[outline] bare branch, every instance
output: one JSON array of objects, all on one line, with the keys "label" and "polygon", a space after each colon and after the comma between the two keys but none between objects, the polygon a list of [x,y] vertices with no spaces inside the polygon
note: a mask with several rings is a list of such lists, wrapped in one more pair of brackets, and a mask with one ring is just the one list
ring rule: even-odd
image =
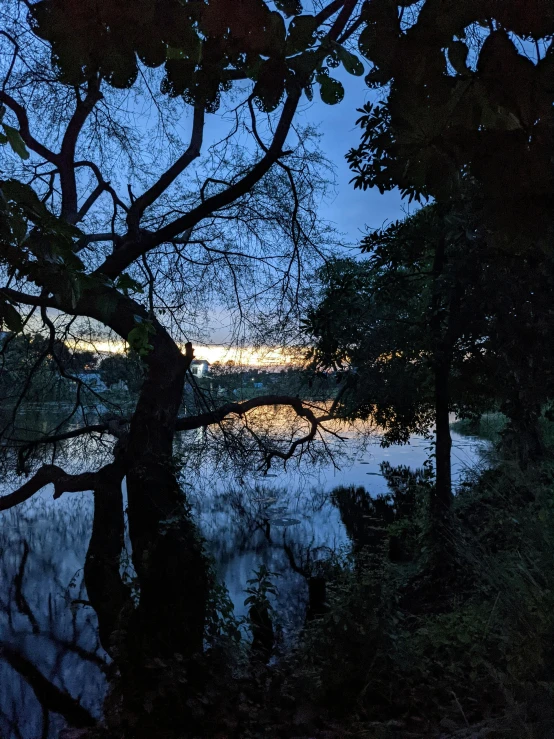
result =
[{"label": "bare branch", "polygon": [[69,475],[61,468],[56,465],[43,465],[30,479],[19,488],[10,494],[0,497],[0,511],[9,509],[27,500],[47,485],[54,484],[55,490],[54,498],[60,497],[63,492],[70,492],[83,491],[92,489],[96,473],[85,473],[78,475]]},{"label": "bare branch", "polygon": [[241,416],[258,407],[283,405],[293,407],[300,416],[314,413],[311,410],[304,407],[300,398],[292,396],[274,395],[267,395],[254,398],[245,401],[226,404],[217,409],[212,410],[202,414],[177,419],[176,431],[185,431],[192,430],[219,423],[228,416],[233,415]]},{"label": "bare branch", "polygon": [[[284,155],[283,148],[291,127],[302,94],[302,90],[309,78],[311,71],[307,69],[295,82],[289,91],[285,101],[271,142],[264,154],[241,179],[223,190],[204,200],[197,206],[153,233],[140,232],[138,239],[135,232],[97,268],[96,273],[103,274],[112,279],[120,274],[138,258],[155,247],[171,241],[217,211],[231,204],[251,190],[269,171],[273,165]],[[357,0],[340,0],[340,2],[332,2],[317,16],[320,22],[324,22],[341,9],[327,36],[330,40],[336,40],[343,31],[356,5]]]},{"label": "bare branch", "polygon": [[160,196],[174,181],[200,154],[203,139],[205,112],[203,107],[197,106],[194,109],[192,132],[189,145],[187,149],[157,181],[154,185],[133,201],[127,216],[127,224],[131,232],[136,232],[139,227],[140,220],[146,208],[157,200]]},{"label": "bare branch", "polygon": [[[29,448],[49,444],[55,444],[62,441],[77,438],[80,436],[96,433],[109,433],[114,436],[118,436],[115,425],[111,421],[103,424],[94,424],[81,427],[65,432],[43,436],[31,441],[15,439],[10,439],[11,442],[16,444],[20,443],[26,445],[22,448]],[[125,419],[121,419],[122,425],[129,422]]]},{"label": "bare branch", "polygon": [[76,217],[75,222],[76,223],[80,222],[86,215],[90,209],[105,190],[104,186],[99,183],[96,187],[90,194],[87,198],[85,202],[81,207]]},{"label": "bare branch", "polygon": [[59,155],[51,151],[45,146],[36,140],[31,134],[28,117],[24,108],[12,97],[3,90],[0,90],[0,102],[6,105],[15,115],[19,124],[19,132],[26,146],[37,154],[58,167],[60,159]]},{"label": "bare branch", "polygon": [[100,78],[95,76],[87,82],[87,93],[84,99],[78,99],[77,105],[64,133],[59,159],[59,167],[62,196],[62,215],[69,221],[74,223],[78,220],[77,191],[74,160],[78,137],[90,113],[96,104],[102,97],[100,90]]},{"label": "bare branch", "polygon": [[266,153],[250,170],[243,178],[226,189],[207,199],[184,215],[152,234],[145,234],[143,238],[130,240],[110,255],[96,271],[113,279],[123,272],[133,261],[154,247],[172,240],[218,210],[230,204],[250,190],[269,170],[274,163],[282,154],[282,149],[291,126],[301,94],[301,88],[290,94],[285,103],[273,140]]},{"label": "bare branch", "polygon": [[120,199],[114,189],[109,182],[105,181],[97,164],[91,161],[85,160],[81,160],[74,163],[74,168],[84,167],[85,166],[90,168],[97,178],[98,184],[102,186],[103,190],[108,192],[111,196],[115,204],[126,212],[128,211],[128,206],[122,201]]},{"label": "bare branch", "polygon": [[16,303],[35,306],[48,307],[55,307],[55,301],[51,298],[33,295],[17,291],[11,288],[4,287],[0,289],[0,295],[1,295]]},{"label": "bare branch", "polygon": [[228,416],[235,415],[242,417],[255,408],[271,406],[288,406],[294,409],[298,416],[306,419],[310,426],[308,433],[298,439],[294,440],[286,452],[276,449],[264,449],[264,444],[258,439],[259,446],[264,452],[264,460],[261,469],[269,470],[273,458],[277,457],[286,462],[293,457],[297,449],[306,445],[313,441],[320,426],[334,416],[332,412],[318,417],[311,408],[306,406],[300,398],[294,396],[268,395],[234,403],[229,403],[217,409],[193,416],[177,419],[176,431],[187,431],[221,423]]},{"label": "bare branch", "polygon": [[2,87],[3,92],[7,86],[13,70],[17,56],[19,52],[19,46],[15,38],[14,38],[4,30],[0,30],[0,35],[2,35],[6,38],[12,43],[14,47],[14,51],[11,62],[6,75],[3,82]]}]

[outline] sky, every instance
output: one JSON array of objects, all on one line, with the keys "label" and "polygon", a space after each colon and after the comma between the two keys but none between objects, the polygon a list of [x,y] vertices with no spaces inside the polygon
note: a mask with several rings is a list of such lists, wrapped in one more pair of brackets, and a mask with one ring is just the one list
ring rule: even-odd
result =
[{"label": "sky", "polygon": [[[332,75],[341,81],[345,89],[345,96],[341,103],[331,106],[320,101],[318,88],[314,85],[314,100],[310,103],[304,95],[295,120],[300,126],[311,125],[317,128],[321,135],[319,146],[335,169],[336,183],[335,192],[324,202],[320,204],[321,217],[332,224],[336,229],[342,241],[354,246],[358,244],[367,229],[376,229],[405,216],[408,211],[407,201],[403,201],[397,191],[380,194],[377,189],[355,190],[350,182],[352,174],[344,157],[348,151],[360,143],[360,130],[355,123],[360,114],[356,111],[369,100],[376,102],[380,99],[379,93],[368,89],[363,77],[353,77],[341,67],[332,70]],[[209,346],[195,342],[197,358],[206,359],[211,362],[232,360],[242,364],[287,364],[291,359],[282,355],[259,356],[250,349],[241,349],[230,345],[229,316],[224,310],[211,312]],[[207,152],[210,145],[223,139],[234,126],[234,117],[218,112],[207,116],[203,147],[203,152]],[[95,347],[100,351],[122,351],[122,343],[117,342],[99,342],[103,345]],[[183,124],[182,134],[185,141],[190,134],[191,118],[190,110]]]},{"label": "sky", "polygon": [[[310,124],[317,127],[322,136],[320,146],[326,156],[334,165],[336,172],[336,195],[332,200],[321,204],[321,211],[326,220],[332,221],[339,232],[344,233],[349,243],[359,242],[366,226],[375,229],[386,223],[403,217],[407,202],[402,201],[398,192],[381,194],[375,189],[365,191],[355,190],[350,181],[352,176],[345,159],[348,150],[359,144],[360,132],[355,123],[360,114],[356,112],[368,99],[379,100],[378,94],[368,89],[362,77],[352,77],[341,67],[331,71],[333,76],[341,81],[345,89],[345,96],[342,102],[336,105],[327,105],[320,100],[318,88],[314,85],[314,99],[311,104],[304,95],[295,120],[300,125]],[[205,152],[210,144],[223,138],[233,124],[233,120],[218,113],[207,116],[205,140],[203,148]]]},{"label": "sky", "polygon": [[[377,189],[355,190],[350,182],[352,174],[344,157],[350,149],[358,145],[360,140],[360,130],[355,123],[360,114],[356,111],[370,99],[375,102],[379,100],[378,93],[368,89],[362,77],[353,77],[340,68],[333,70],[333,75],[344,84],[345,96],[342,102],[331,107],[320,100],[318,91],[314,86],[314,100],[310,104],[304,95],[296,120],[301,125],[310,124],[317,127],[322,136],[319,144],[327,158],[335,166],[336,184],[334,197],[320,204],[321,217],[332,223],[345,241],[353,246],[358,243],[367,229],[376,229],[405,216],[409,212],[407,200],[402,200],[398,191],[389,192],[381,195]],[[221,139],[229,129],[229,121],[217,114],[208,117],[205,148],[213,141]],[[237,362],[236,349],[229,350],[223,346],[198,347],[197,356],[210,361],[232,359]],[[214,344],[226,345],[229,335],[225,315],[221,315],[221,325],[217,327],[218,320],[213,314],[212,340]],[[243,353],[241,357],[243,363],[257,363],[262,360]]]},{"label": "sky", "polygon": [[370,99],[374,100],[374,93],[367,88],[363,77],[353,77],[341,69],[333,70],[333,75],[341,81],[345,88],[345,97],[341,103],[333,106],[327,105],[319,100],[318,92],[314,89],[314,102],[310,105],[305,105],[298,118],[299,122],[317,124],[322,134],[321,146],[326,155],[336,167],[337,185],[337,193],[332,203],[326,204],[322,209],[326,218],[334,222],[338,230],[346,234],[348,241],[355,243],[359,241],[366,227],[374,229],[404,216],[404,211],[407,207],[407,201],[403,201],[397,191],[386,193],[381,195],[377,189],[355,190],[350,182],[352,175],[345,160],[345,156],[350,148],[357,146],[360,140],[360,129],[354,124],[359,116],[357,110]]}]

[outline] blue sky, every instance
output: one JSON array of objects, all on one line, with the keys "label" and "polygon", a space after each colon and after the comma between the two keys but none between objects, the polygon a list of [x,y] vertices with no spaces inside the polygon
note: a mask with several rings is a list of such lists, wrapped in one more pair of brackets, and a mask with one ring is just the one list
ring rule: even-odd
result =
[{"label": "blue sky", "polygon": [[[333,69],[333,76],[341,80],[345,88],[345,97],[341,103],[332,106],[321,102],[316,84],[314,88],[314,99],[311,104],[304,95],[295,120],[299,125],[315,125],[322,135],[319,145],[336,169],[336,193],[330,202],[321,203],[321,216],[332,222],[351,244],[359,241],[366,225],[371,228],[381,227],[384,223],[401,218],[408,201],[402,201],[398,192],[381,194],[375,189],[365,191],[355,190],[350,181],[352,175],[344,158],[349,149],[359,144],[360,130],[354,125],[359,115],[356,111],[370,98],[378,100],[380,95],[367,88],[363,77],[352,77],[341,68]],[[227,112],[208,116],[203,149],[205,153],[211,144],[222,139],[234,127],[234,117]],[[190,126],[190,114],[187,118],[187,126]]]},{"label": "blue sky", "polygon": [[[356,112],[368,99],[379,100],[378,93],[368,89],[362,77],[353,77],[340,68],[333,70],[333,75],[341,80],[345,88],[345,97],[341,103],[333,106],[321,102],[318,91],[314,85],[314,100],[310,104],[304,96],[296,121],[301,125],[311,124],[317,127],[322,136],[319,146],[334,166],[336,177],[336,189],[334,197],[320,204],[321,217],[332,223],[343,237],[341,241],[355,245],[359,242],[367,228],[376,229],[405,216],[408,211],[408,200],[402,200],[397,190],[381,195],[377,189],[355,190],[350,182],[352,175],[344,158],[349,149],[359,144],[360,132],[355,123],[360,114]],[[224,137],[233,121],[224,115],[217,114],[208,118],[204,150],[212,143]],[[211,314],[211,342],[218,344],[226,344],[229,338],[227,313],[223,311],[221,315]],[[197,356],[214,361],[214,356],[205,356],[200,348]]]},{"label": "blue sky", "polygon": [[341,80],[345,88],[345,97],[341,103],[333,106],[326,105],[319,100],[318,92],[314,89],[314,101],[310,106],[305,105],[298,118],[299,122],[311,123],[318,126],[323,135],[321,145],[326,155],[336,167],[337,183],[337,192],[333,203],[325,205],[324,216],[335,223],[338,230],[345,233],[349,241],[358,242],[365,227],[377,228],[388,222],[401,218],[408,206],[397,191],[381,195],[377,189],[357,190],[349,182],[352,176],[344,157],[350,148],[358,145],[360,138],[360,130],[354,125],[359,115],[357,111],[369,98],[374,99],[374,93],[367,88],[363,77],[353,77],[339,69],[333,71],[333,75]]}]

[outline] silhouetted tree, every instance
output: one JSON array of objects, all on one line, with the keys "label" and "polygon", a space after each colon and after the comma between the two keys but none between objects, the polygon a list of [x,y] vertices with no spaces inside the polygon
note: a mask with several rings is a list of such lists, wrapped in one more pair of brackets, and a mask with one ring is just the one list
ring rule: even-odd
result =
[{"label": "silhouetted tree", "polygon": [[[115,334],[142,358],[145,377],[133,412],[114,406],[95,423],[82,411],[81,382],[75,382],[76,402],[64,421],[27,443],[25,470],[40,458],[40,450],[78,436],[112,443],[114,459],[98,470],[72,475],[53,463],[41,466],[16,492],[0,499],[0,511],[25,500],[49,483],[57,495],[78,490],[109,491],[112,507],[126,476],[129,526],[134,565],[140,585],[140,603],[128,614],[125,629],[117,629],[124,653],[143,659],[180,653],[188,660],[202,653],[206,602],[211,578],[172,459],[175,433],[219,424],[220,429],[260,405],[288,404],[308,424],[308,433],[286,447],[249,444],[254,463],[267,468],[275,458],[289,459],[314,439],[321,419],[297,397],[272,396],[221,406],[207,398],[202,415],[178,418],[185,378],[194,354],[187,335],[212,298],[240,316],[242,330],[256,327],[255,311],[268,313],[259,324],[267,340],[271,316],[282,331],[284,318],[298,313],[304,265],[318,259],[326,235],[319,226],[313,200],[325,185],[318,173],[324,162],[293,122],[301,99],[317,86],[325,103],[338,103],[345,91],[329,72],[338,62],[355,75],[363,74],[363,64],[344,45],[360,26],[357,0],[331,0],[312,14],[303,14],[300,2],[277,2],[274,9],[261,0],[193,2],[140,0],[107,1],[40,0],[32,4],[11,0],[2,6],[0,113],[5,164],[0,185],[0,316],[9,330],[17,333],[38,319],[47,333],[47,346],[29,370],[29,378],[70,334]],[[235,128],[201,160],[207,116],[224,104],[236,120]],[[25,382],[1,430],[9,465],[28,386]],[[87,567],[96,603],[116,575],[111,549],[100,569],[111,576],[99,577],[96,568]],[[133,98],[136,94],[154,114],[154,125],[134,123]],[[118,621],[112,614],[101,629],[106,648],[115,653],[108,634]],[[180,125],[189,112],[190,140],[183,142]],[[120,527],[113,525],[113,545],[121,544]],[[239,144],[244,133],[251,138],[247,148]]]}]

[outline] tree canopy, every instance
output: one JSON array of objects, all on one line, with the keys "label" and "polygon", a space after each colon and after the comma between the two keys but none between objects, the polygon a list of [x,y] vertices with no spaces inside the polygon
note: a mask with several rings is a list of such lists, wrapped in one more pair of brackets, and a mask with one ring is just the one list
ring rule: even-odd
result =
[{"label": "tree canopy", "polygon": [[[384,443],[396,443],[435,427],[435,472],[401,469],[395,495],[370,504],[360,489],[333,496],[354,539],[372,538],[375,557],[390,525],[401,534],[408,515],[420,517],[396,553],[411,566],[425,548],[427,522],[440,523],[441,544],[455,545],[449,413],[470,415],[492,406],[504,411],[526,459],[542,452],[538,421],[552,394],[554,143],[554,5],[539,0],[312,0],[135,0],[4,0],[0,9],[0,465],[15,489],[0,497],[0,512],[19,506],[50,484],[56,499],[67,493],[93,491],[92,531],[83,571],[88,601],[98,616],[99,640],[114,662],[117,732],[122,736],[205,736],[206,708],[198,709],[227,655],[211,647],[217,608],[232,611],[220,594],[187,495],[213,442],[238,464],[265,475],[274,463],[301,459],[335,432],[325,424],[336,417],[373,418],[384,427]],[[410,201],[429,202],[406,219],[367,234],[360,259],[336,258],[337,235],[321,216],[320,204],[330,190],[332,168],[317,144],[317,130],[299,124],[301,104],[318,96],[325,105],[340,104],[346,92],[335,69],[360,79],[366,73],[362,56],[373,66],[365,78],[371,99],[360,110],[361,143],[347,155],[355,188],[397,189]],[[335,372],[336,389],[320,404],[294,390],[238,399],[197,383],[190,369],[196,345],[208,336],[216,314],[223,315],[231,343],[296,343],[304,315],[315,369]],[[395,590],[381,614],[383,566],[368,575],[361,544],[344,580],[358,599],[379,603],[369,619],[394,621],[410,587],[418,594],[409,619],[419,621],[431,586],[452,576],[454,559]],[[252,671],[258,699],[274,638],[268,595],[275,592],[265,565],[248,584],[248,614],[256,647]],[[88,385],[86,372],[107,340],[119,350],[97,365],[108,386],[125,379],[133,391],[125,400]],[[64,397],[53,419],[29,429],[24,412],[49,387]],[[335,613],[325,628],[363,635],[362,694],[379,693],[385,682],[369,682],[365,626],[351,630]],[[254,413],[261,407],[290,410],[291,427],[275,434]],[[290,564],[319,595],[314,613],[321,617],[327,609],[322,578],[297,565],[289,546]],[[121,572],[126,535],[131,545],[133,588]],[[11,665],[36,677],[31,664],[0,644]],[[470,636],[485,641],[498,599]],[[21,612],[32,623],[22,595],[25,552],[15,588]],[[82,443],[84,466],[76,467],[69,444]],[[385,465],[381,473],[394,486],[394,469]],[[320,280],[312,307],[314,272]],[[63,692],[48,692],[56,707]],[[190,448],[177,440],[190,431]],[[442,616],[446,601],[433,603]],[[545,677],[533,662],[532,676]]]},{"label": "tree canopy", "polygon": [[[541,444],[537,424],[543,409],[552,396],[552,310],[550,304],[554,272],[551,253],[527,242],[506,250],[481,227],[470,197],[462,210],[459,202],[426,206],[405,220],[368,234],[360,245],[367,259],[337,259],[320,270],[322,292],[306,319],[305,328],[315,343],[311,354],[314,367],[338,371],[344,390],[339,401],[340,412],[348,416],[374,417],[384,429],[383,443],[407,442],[412,433],[426,433],[442,414],[447,441],[444,452],[445,460],[450,456],[448,413],[455,412],[461,417],[479,417],[484,411],[499,408],[510,418],[509,436],[518,438],[518,447],[531,456],[540,454]],[[442,377],[444,384],[441,394],[436,381]],[[513,328],[521,325],[523,337]],[[445,397],[439,410],[439,397]]]},{"label": "tree canopy", "polygon": [[544,237],[551,225],[554,190],[552,163],[554,141],[553,118],[554,88],[554,10],[551,4],[535,0],[478,0],[409,2],[398,4],[392,0],[373,0],[364,6],[365,27],[359,38],[360,49],[375,65],[365,80],[380,92],[380,103],[368,103],[360,110],[361,144],[348,155],[356,187],[377,187],[381,192],[397,187],[410,198],[432,197],[438,199],[458,198],[467,178],[479,185],[482,202],[482,220],[497,233],[513,238]]}]

